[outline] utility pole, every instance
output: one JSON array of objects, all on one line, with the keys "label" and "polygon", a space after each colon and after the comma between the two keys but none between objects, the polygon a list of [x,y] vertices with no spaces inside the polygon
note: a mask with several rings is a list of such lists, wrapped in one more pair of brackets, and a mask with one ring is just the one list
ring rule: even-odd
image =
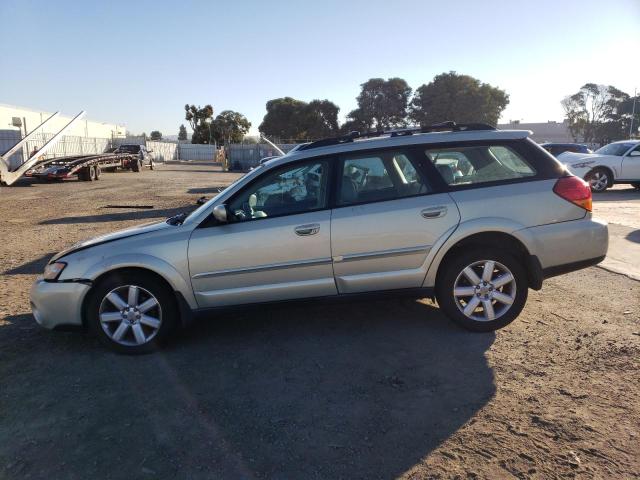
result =
[{"label": "utility pole", "polygon": [[629,136],[631,139],[633,131],[633,126],[635,114],[636,105],[637,97],[637,89],[634,88],[634,98],[632,110],[631,124],[630,127]]}]

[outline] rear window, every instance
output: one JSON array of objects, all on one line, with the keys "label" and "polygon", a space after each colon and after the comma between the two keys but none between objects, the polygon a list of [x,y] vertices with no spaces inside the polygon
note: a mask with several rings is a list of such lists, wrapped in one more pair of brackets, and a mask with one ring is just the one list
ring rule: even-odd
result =
[{"label": "rear window", "polygon": [[536,176],[536,169],[528,162],[517,152],[508,146],[498,145],[483,145],[479,146],[458,147],[439,149],[427,149],[425,153],[448,185],[462,185],[477,184],[501,181],[507,181]]}]

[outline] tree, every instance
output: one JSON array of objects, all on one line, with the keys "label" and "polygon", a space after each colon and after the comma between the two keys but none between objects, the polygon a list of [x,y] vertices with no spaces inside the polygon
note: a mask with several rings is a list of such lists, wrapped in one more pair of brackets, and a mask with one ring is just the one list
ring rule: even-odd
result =
[{"label": "tree", "polygon": [[249,130],[251,124],[245,116],[237,112],[229,110],[225,110],[218,115],[213,122],[213,135],[216,142],[220,144],[237,143],[242,142],[244,136]]},{"label": "tree", "polygon": [[282,140],[302,141],[335,135],[339,132],[338,119],[339,107],[328,100],[314,100],[309,103],[288,97],[269,100],[266,105],[267,112],[259,128],[263,134],[276,137]]},{"label": "tree", "polygon": [[396,77],[385,80],[381,78],[373,78],[362,84],[360,93],[357,98],[358,108],[349,113],[347,120],[355,125],[365,126],[367,130],[373,128],[378,129],[386,129],[406,125],[407,107],[411,93],[411,89],[405,80]]},{"label": "tree", "polygon": [[269,100],[266,104],[266,108],[267,112],[259,128],[260,132],[266,135],[276,137],[280,139],[302,139],[301,136],[302,131],[300,123],[300,114],[305,105],[305,102],[288,97]]},{"label": "tree", "polygon": [[193,131],[191,143],[196,144],[208,144],[212,139],[212,128],[211,124],[214,111],[212,106],[208,104],[202,107],[186,104],[185,107],[185,118],[189,123]]},{"label": "tree", "polygon": [[415,122],[424,126],[447,121],[454,121],[458,123],[469,123],[478,122],[496,125],[502,112],[509,102],[509,97],[506,92],[467,75],[462,75],[453,71],[437,75],[429,84],[424,84],[417,89],[411,102],[410,118]]},{"label": "tree", "polygon": [[[627,112],[630,96],[615,87],[588,83],[581,87],[579,91],[572,95],[565,97],[561,102],[568,124],[569,131],[575,142],[579,139],[588,143],[596,142],[605,143],[616,139],[625,138],[628,133],[629,124],[631,117],[631,111]],[[625,126],[627,130],[625,135]]]},{"label": "tree", "polygon": [[179,128],[178,139],[180,141],[186,141],[187,139],[187,131],[184,125],[182,123]]},{"label": "tree", "polygon": [[339,107],[329,100],[312,100],[302,111],[304,117],[302,125],[304,131],[303,136],[310,139],[317,139],[336,135],[339,131],[338,117]]},{"label": "tree", "polygon": [[151,131],[150,136],[150,140],[157,141],[161,140],[162,138],[162,134],[160,131],[154,130],[156,131]]}]

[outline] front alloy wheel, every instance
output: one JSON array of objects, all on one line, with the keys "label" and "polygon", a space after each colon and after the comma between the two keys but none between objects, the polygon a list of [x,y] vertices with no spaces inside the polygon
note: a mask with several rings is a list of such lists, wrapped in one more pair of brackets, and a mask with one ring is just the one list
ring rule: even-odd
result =
[{"label": "front alloy wheel", "polygon": [[511,252],[488,247],[477,247],[453,252],[440,267],[436,284],[436,295],[439,306],[448,317],[464,328],[474,331],[492,331],[506,326],[516,318],[524,307],[528,294],[528,284],[526,272],[518,257]]},{"label": "front alloy wheel", "polygon": [[606,190],[609,186],[609,174],[605,170],[597,169],[588,175],[587,180],[591,188],[592,192],[602,192]]},{"label": "front alloy wheel", "polygon": [[179,318],[178,308],[174,292],[162,279],[150,273],[130,270],[115,271],[99,281],[92,290],[88,299],[85,312],[89,328],[106,346],[118,352],[134,354],[149,352],[158,349],[171,333]]},{"label": "front alloy wheel", "polygon": [[162,323],[162,309],[159,302],[153,294],[144,288],[134,285],[124,285],[111,290],[102,300],[99,310],[99,318],[102,329],[111,340],[123,346],[140,346],[150,341],[157,335]]}]

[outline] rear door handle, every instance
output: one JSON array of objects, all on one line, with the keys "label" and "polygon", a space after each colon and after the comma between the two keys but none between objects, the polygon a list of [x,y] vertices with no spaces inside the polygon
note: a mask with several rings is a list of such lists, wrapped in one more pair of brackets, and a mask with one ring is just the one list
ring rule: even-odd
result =
[{"label": "rear door handle", "polygon": [[447,206],[435,206],[433,207],[426,208],[420,211],[422,217],[426,219],[430,219],[443,217],[447,212]]},{"label": "rear door handle", "polygon": [[320,224],[314,223],[316,224],[308,224],[297,226],[294,230],[297,235],[302,236],[307,236],[314,235],[318,233],[320,229]]}]

